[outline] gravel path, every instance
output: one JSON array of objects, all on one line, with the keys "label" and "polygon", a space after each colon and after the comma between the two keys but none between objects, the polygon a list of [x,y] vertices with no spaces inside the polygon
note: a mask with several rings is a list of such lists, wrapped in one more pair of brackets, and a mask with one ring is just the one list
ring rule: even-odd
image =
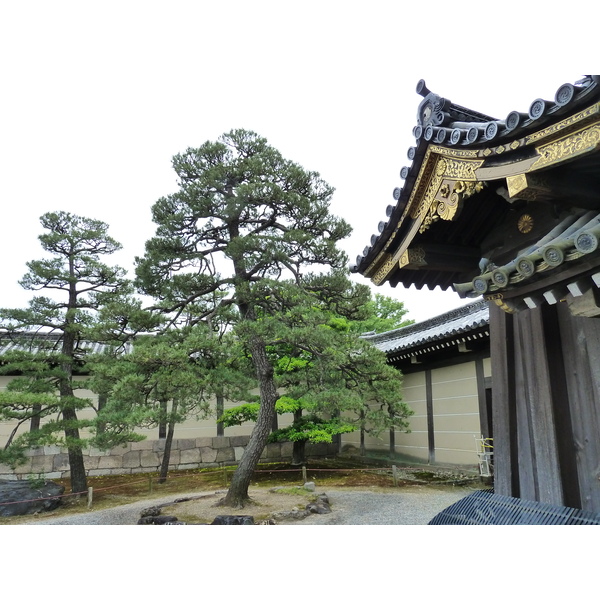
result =
[{"label": "gravel path", "polygon": [[359,491],[341,491],[337,489],[325,490],[332,508],[332,513],[324,515],[313,515],[298,523],[306,525],[425,525],[437,514],[473,491],[462,487],[450,488],[415,487],[404,488],[400,491],[381,492]]},{"label": "gravel path", "polygon": [[[312,515],[301,521],[287,521],[281,524],[290,525],[425,525],[442,510],[473,491],[464,487],[447,487],[416,486],[388,491],[352,491],[335,488],[317,488],[316,492],[328,494],[333,513],[322,515]],[[173,501],[182,497],[182,493],[164,498],[142,501],[120,507],[63,517],[52,517],[26,523],[28,525],[136,525],[142,509]],[[214,495],[215,491],[202,494],[195,494],[194,497]]]}]

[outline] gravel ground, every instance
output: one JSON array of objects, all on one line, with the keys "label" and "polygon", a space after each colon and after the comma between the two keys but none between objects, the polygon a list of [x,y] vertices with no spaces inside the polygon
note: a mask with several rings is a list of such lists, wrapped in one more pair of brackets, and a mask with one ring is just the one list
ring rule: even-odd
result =
[{"label": "gravel ground", "polygon": [[437,514],[473,491],[462,487],[449,487],[437,488],[416,486],[404,488],[400,491],[383,492],[361,491],[341,491],[337,489],[326,490],[333,512],[325,515],[313,515],[296,524],[313,525],[425,525]]},{"label": "gravel ground", "polygon": [[[292,525],[425,525],[442,510],[473,491],[465,487],[449,487],[416,486],[388,491],[352,491],[335,488],[330,489],[317,487],[316,493],[325,493],[329,498],[333,513],[323,515],[312,515],[300,521],[287,521],[281,524]],[[170,502],[183,496],[179,494],[160,499],[142,501],[120,507],[63,517],[52,517],[26,523],[28,525],[135,525],[139,519],[141,510],[148,507]],[[213,495],[214,491],[196,496]]]}]

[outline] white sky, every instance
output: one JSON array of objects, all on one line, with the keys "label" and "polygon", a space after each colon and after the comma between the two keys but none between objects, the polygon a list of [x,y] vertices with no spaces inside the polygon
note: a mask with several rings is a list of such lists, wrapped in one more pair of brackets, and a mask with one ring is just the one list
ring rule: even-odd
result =
[{"label": "white sky", "polygon": [[[158,198],[177,190],[170,157],[236,127],[251,129],[263,136],[286,157],[320,173],[336,190],[332,211],[350,222],[355,231],[343,247],[354,262],[384,217],[407,157],[420,98],[414,90],[421,77],[431,90],[459,104],[503,119],[511,110],[525,111],[538,96],[552,100],[559,85],[579,79],[587,69],[585,42],[594,43],[595,36],[570,27],[579,2],[569,2],[569,15],[542,16],[546,5],[507,1],[498,8],[483,8],[480,2],[426,3],[327,1],[279,2],[257,1],[74,2],[48,1],[13,2],[0,0],[0,196],[2,208],[0,307],[24,306],[31,295],[16,283],[26,271],[25,261],[41,257],[39,216],[48,211],[63,210],[109,222],[111,234],[125,246],[116,261],[129,270],[154,230],[149,209]],[[403,300],[411,318],[421,321],[464,303],[456,294],[383,286],[375,290]]]}]

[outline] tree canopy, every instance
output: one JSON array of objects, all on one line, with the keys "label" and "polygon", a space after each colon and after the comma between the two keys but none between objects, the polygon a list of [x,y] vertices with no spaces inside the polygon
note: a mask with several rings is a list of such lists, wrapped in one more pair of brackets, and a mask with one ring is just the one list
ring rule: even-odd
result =
[{"label": "tree canopy", "polygon": [[[97,313],[106,303],[131,290],[121,267],[106,265],[100,258],[121,249],[121,245],[108,235],[107,223],[63,212],[49,212],[39,218],[46,232],[39,236],[42,247],[51,257],[27,262],[28,270],[20,282],[23,288],[36,292],[44,291],[47,295],[36,295],[30,300],[28,308],[0,309],[0,322],[9,335],[27,334],[19,340],[33,340],[30,353],[25,348],[5,357],[3,369],[8,372],[17,370],[25,376],[9,385],[8,394],[0,394],[2,413],[16,419],[19,412],[21,422],[35,419],[36,426],[30,432],[16,440],[9,453],[3,456],[10,461],[18,460],[26,447],[60,443],[66,446],[69,457],[72,490],[78,493],[87,489],[82,449],[86,442],[80,438],[80,428],[91,424],[78,420],[77,411],[90,405],[89,401],[74,394],[78,386],[73,377],[76,366],[84,360],[86,353],[85,343],[91,340]],[[58,398],[48,399],[58,391]],[[39,427],[40,417],[47,417]]]},{"label": "tree canopy", "polygon": [[285,158],[262,137],[251,131],[233,130],[218,139],[173,157],[173,166],[179,178],[179,190],[157,201],[152,211],[157,228],[155,236],[147,242],[145,255],[137,260],[138,285],[142,291],[156,298],[156,308],[170,314],[174,322],[194,305],[197,320],[210,318],[226,306],[236,306],[236,314],[233,331],[244,347],[253,364],[260,393],[260,406],[255,426],[224,503],[238,505],[247,500],[250,478],[268,438],[279,394],[276,383],[274,357],[269,348],[280,346],[297,349],[316,348],[322,333],[319,325],[326,324],[333,315],[359,319],[370,294],[366,286],[352,284],[346,276],[347,256],[336,245],[352,231],[346,221],[330,214],[330,204],[334,190],[315,173]]}]

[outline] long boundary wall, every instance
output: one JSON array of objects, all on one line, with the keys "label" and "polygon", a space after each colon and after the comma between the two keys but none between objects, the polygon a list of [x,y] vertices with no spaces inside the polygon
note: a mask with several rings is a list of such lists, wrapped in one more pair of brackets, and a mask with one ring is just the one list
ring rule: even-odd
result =
[{"label": "long boundary wall", "polygon": [[[83,451],[87,476],[97,476],[157,472],[164,452],[164,440],[145,440],[126,444],[107,451],[101,451],[91,448]],[[170,470],[181,470],[235,465],[240,460],[250,436],[232,436],[173,440],[169,466]],[[0,479],[25,479],[31,475],[41,475],[49,479],[69,478],[69,460],[64,448],[49,446],[28,451],[26,463],[12,470],[6,465],[0,463]],[[289,442],[267,444],[261,458],[261,462],[276,462],[291,459],[293,443]],[[336,444],[324,444],[307,444],[306,451],[308,456],[330,457],[336,455],[338,448]]]},{"label": "long boundary wall", "polygon": [[[401,392],[404,402],[415,412],[409,419],[411,433],[395,432],[393,453],[395,458],[407,462],[444,466],[448,465],[470,467],[475,467],[478,463],[476,438],[481,435],[480,403],[477,370],[475,361],[468,361],[456,365],[427,369],[405,375]],[[365,448],[367,452],[391,455],[390,434],[384,431],[378,438],[369,437],[365,438]],[[348,446],[360,447],[359,431],[342,436],[342,448],[347,450]],[[491,376],[490,360],[486,357],[483,361],[483,375]]]}]

